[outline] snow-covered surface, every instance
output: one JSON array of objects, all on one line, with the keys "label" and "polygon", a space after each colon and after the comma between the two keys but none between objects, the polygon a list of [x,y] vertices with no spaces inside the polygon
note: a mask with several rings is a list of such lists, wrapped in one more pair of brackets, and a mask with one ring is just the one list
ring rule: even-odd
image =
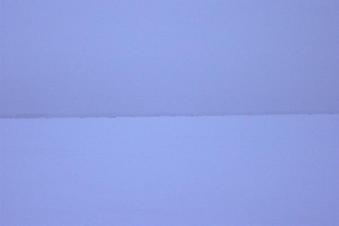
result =
[{"label": "snow-covered surface", "polygon": [[238,225],[303,226],[328,226],[339,225],[339,116],[300,116],[165,117],[155,118],[136,118],[56,119],[25,119],[20,120],[6,119],[0,120],[0,190],[1,205],[0,218],[0,226],[73,226],[80,225],[115,226],[213,226]]},{"label": "snow-covered surface", "polygon": [[339,113],[339,41],[339,0],[149,0],[0,0],[0,116],[96,116],[185,115],[200,115],[294,113]]}]

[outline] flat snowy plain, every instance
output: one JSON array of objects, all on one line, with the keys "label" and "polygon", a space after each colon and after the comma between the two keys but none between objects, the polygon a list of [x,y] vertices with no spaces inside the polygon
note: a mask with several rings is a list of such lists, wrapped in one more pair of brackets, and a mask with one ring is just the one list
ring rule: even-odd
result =
[{"label": "flat snowy plain", "polygon": [[277,115],[273,116],[183,117],[109,118],[57,119],[0,119],[0,197],[1,201],[0,218],[0,226],[75,226],[79,225],[116,226],[212,226],[239,225],[330,226],[339,224],[339,116],[331,115],[302,115],[288,116]]}]

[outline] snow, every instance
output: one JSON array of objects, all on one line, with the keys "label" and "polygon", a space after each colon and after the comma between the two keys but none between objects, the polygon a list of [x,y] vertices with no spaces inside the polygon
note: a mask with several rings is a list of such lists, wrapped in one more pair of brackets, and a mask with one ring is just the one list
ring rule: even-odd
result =
[{"label": "snow", "polygon": [[0,197],[1,201],[0,226],[73,226],[77,225],[124,226],[176,226],[275,225],[294,226],[298,225],[317,226],[335,225],[339,223],[339,115],[313,115],[283,116],[270,116],[185,117],[176,117],[56,119],[0,119]]}]

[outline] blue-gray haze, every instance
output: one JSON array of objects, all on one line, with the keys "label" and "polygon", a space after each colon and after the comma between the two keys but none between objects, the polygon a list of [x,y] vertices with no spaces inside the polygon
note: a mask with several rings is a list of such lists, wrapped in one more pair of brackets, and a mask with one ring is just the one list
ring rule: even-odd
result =
[{"label": "blue-gray haze", "polygon": [[1,0],[0,16],[1,20],[0,112],[1,116],[24,116],[51,115],[55,116],[152,115],[204,115],[246,113],[252,114],[269,113],[339,113],[339,2],[335,0],[219,0],[92,0]]}]

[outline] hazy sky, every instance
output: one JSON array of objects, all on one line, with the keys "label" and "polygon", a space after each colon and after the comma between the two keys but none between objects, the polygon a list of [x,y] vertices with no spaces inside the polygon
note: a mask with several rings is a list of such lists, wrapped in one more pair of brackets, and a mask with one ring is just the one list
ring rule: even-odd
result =
[{"label": "hazy sky", "polygon": [[1,156],[0,161],[0,225],[6,226],[206,226],[334,226],[339,224],[339,138],[339,116],[231,116],[229,117],[184,117],[93,119],[48,119],[22,120],[0,119]]},{"label": "hazy sky", "polygon": [[339,113],[339,2],[335,0],[201,0],[140,1],[136,0],[60,0],[56,1],[36,0],[1,0],[1,25],[0,116],[41,114],[48,115],[156,115],[262,113]]}]

